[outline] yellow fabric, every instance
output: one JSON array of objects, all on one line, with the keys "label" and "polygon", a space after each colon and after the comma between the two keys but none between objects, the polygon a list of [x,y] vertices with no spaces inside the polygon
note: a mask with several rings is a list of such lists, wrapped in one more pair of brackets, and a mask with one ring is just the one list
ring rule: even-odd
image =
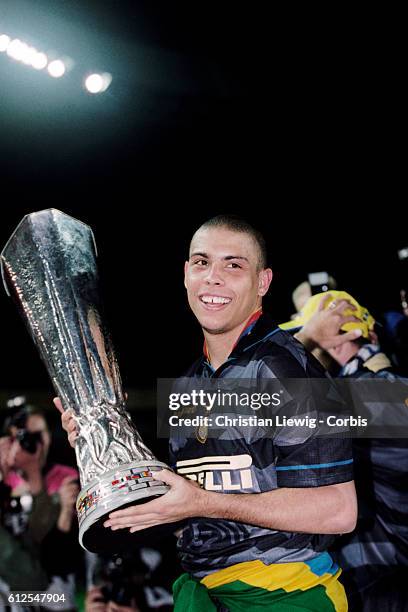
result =
[{"label": "yellow fabric", "polygon": [[341,568],[335,574],[325,573],[320,576],[315,574],[306,563],[300,562],[274,564],[269,566],[258,560],[247,562],[239,563],[206,576],[200,582],[209,589],[216,588],[235,581],[240,581],[252,586],[272,591],[279,589],[283,589],[288,592],[299,590],[305,590],[320,585],[325,587],[327,595],[332,601],[337,612],[346,612],[348,608],[346,595],[343,587],[338,579],[341,573]]},{"label": "yellow fabric", "polygon": [[378,353],[364,362],[363,366],[374,373],[379,371],[383,369],[392,367],[392,363],[384,353]]},{"label": "yellow fabric", "polygon": [[364,338],[369,339],[369,332],[374,329],[375,320],[366,308],[362,307],[348,292],[331,290],[331,291],[320,293],[313,296],[308,300],[299,314],[292,320],[278,326],[283,329],[291,329],[304,326],[307,322],[318,310],[320,304],[324,297],[328,298],[323,306],[326,310],[334,300],[338,303],[341,300],[346,300],[355,306],[356,310],[346,309],[341,313],[346,316],[352,315],[358,318],[359,322],[347,322],[340,328],[344,331],[350,331],[356,329],[360,329]]}]

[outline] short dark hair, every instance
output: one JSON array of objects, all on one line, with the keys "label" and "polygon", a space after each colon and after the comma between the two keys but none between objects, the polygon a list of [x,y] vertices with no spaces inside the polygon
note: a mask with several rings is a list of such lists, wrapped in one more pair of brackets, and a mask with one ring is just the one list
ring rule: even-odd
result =
[{"label": "short dark hair", "polygon": [[45,413],[42,409],[27,403],[24,404],[16,408],[7,409],[6,417],[3,426],[3,434],[9,435],[12,425],[18,429],[25,429],[28,420],[30,416],[41,416],[45,421],[47,429],[49,429],[49,427]]},{"label": "short dark hair", "polygon": [[258,251],[258,269],[265,269],[267,266],[267,251],[266,242],[263,234],[244,219],[232,214],[222,214],[211,218],[202,224],[197,230],[212,228],[225,228],[238,233],[244,233],[250,236],[256,244]]}]

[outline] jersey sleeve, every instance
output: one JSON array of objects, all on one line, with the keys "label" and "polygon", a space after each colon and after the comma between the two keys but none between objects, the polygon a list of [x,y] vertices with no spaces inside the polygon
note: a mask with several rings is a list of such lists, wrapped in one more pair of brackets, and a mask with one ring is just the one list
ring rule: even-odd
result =
[{"label": "jersey sleeve", "polygon": [[[328,435],[319,423],[324,422],[329,414],[336,414],[343,401],[327,373],[311,355],[302,351],[298,360],[295,353],[287,354],[286,361],[281,353],[278,368],[275,361],[265,357],[262,370],[262,377],[278,377],[289,390],[290,400],[280,408],[279,413],[283,416],[304,418],[305,426],[281,426],[274,437],[274,446],[275,464],[278,487],[314,487],[341,483],[353,480],[353,466],[352,439],[345,434]],[[310,423],[314,421],[315,426],[311,428]]]},{"label": "jersey sleeve", "polygon": [[351,440],[344,438],[333,438],[319,437],[313,435],[300,444],[285,445],[283,441],[279,446],[275,445],[277,482],[278,487],[312,487],[336,484],[353,480],[353,461]]}]

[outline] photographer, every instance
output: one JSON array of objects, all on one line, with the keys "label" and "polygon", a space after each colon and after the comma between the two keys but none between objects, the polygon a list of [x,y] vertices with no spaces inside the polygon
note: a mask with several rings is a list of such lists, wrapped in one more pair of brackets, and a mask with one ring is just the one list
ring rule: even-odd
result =
[{"label": "photographer", "polygon": [[139,580],[137,574],[134,578],[134,572],[129,563],[124,565],[122,557],[104,557],[91,554],[89,557],[90,565],[89,572],[91,576],[91,584],[86,596],[85,605],[86,612],[139,612],[140,609],[136,602],[135,593]]},{"label": "photographer", "polygon": [[176,539],[175,535],[169,535],[151,547],[142,547],[130,552],[109,556],[90,555],[90,586],[86,598],[86,612],[148,612],[156,610],[160,612],[169,612],[173,611],[172,584],[178,572],[178,565],[175,558],[174,551]]},{"label": "photographer", "polygon": [[[46,574],[38,559],[38,547],[33,536],[32,524],[29,524],[26,533],[20,538],[14,537],[4,526],[4,519],[12,509],[11,488],[4,483],[9,474],[11,459],[11,447],[12,443],[10,437],[0,437],[0,444],[0,602],[2,598],[6,601],[10,590],[41,590],[47,587],[48,582]],[[34,504],[32,519],[38,520],[38,504]]]},{"label": "photographer", "polygon": [[140,608],[137,605],[133,597],[131,601],[131,605],[121,605],[111,600],[106,600],[101,588],[97,587],[93,587],[87,592],[85,603],[85,612],[140,612]]},{"label": "photographer", "polygon": [[[39,546],[40,561],[48,575],[48,592],[65,594],[65,606],[58,602],[58,609],[71,609],[75,607],[75,581],[74,572],[77,566],[79,548],[75,534],[76,526],[74,511],[76,498],[79,491],[77,471],[67,466],[52,463],[47,459],[51,441],[51,435],[43,413],[38,409],[24,403],[14,408],[6,420],[4,428],[9,440],[8,473],[5,483],[10,487],[15,512],[6,516],[5,523],[11,533],[17,537],[24,533],[30,527],[32,540]],[[58,553],[64,549],[64,556]]]}]

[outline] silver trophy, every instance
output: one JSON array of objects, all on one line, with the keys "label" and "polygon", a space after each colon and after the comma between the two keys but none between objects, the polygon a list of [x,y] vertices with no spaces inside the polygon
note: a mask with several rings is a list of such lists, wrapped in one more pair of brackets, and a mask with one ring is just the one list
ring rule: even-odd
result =
[{"label": "silver trophy", "polygon": [[56,392],[61,399],[65,409],[73,408],[79,434],[75,448],[82,489],[78,497],[76,506],[79,523],[79,541],[83,547],[92,552],[116,552],[135,544],[135,539],[128,529],[113,531],[102,526],[109,512],[132,504],[145,502],[166,493],[169,487],[161,481],[153,480],[150,472],[168,467],[163,463],[159,462],[143,442],[126,410],[119,371],[111,340],[102,318],[96,261],[96,250],[92,230],[85,224],[55,209],[49,209],[25,216],[12,235],[1,254],[1,265],[3,280],[7,293],[13,297],[46,366]]}]

